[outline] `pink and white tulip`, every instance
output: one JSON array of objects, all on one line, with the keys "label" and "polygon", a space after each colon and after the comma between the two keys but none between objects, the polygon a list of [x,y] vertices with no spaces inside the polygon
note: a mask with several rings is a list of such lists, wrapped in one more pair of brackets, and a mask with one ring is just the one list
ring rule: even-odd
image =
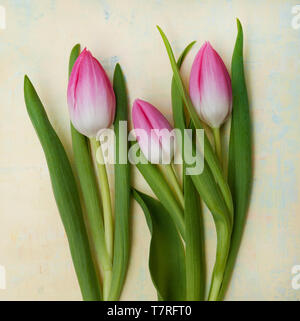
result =
[{"label": "pink and white tulip", "polygon": [[97,59],[96,60],[88,50],[84,49],[77,59],[72,70],[69,81],[68,88],[67,97],[71,121],[74,127],[82,134],[88,137],[95,137],[100,130],[110,127],[114,119],[116,105],[114,91],[107,75],[105,71]]},{"label": "pink and white tulip", "polygon": [[140,99],[136,99],[133,104],[132,115],[133,124],[138,143],[145,157],[152,163],[156,164],[163,163],[163,164],[170,163],[174,155],[174,146],[173,142],[174,136],[172,132],[173,129],[167,120],[158,109],[155,108],[152,104]]},{"label": "pink and white tulip", "polygon": [[201,120],[208,124],[211,128],[219,128],[226,120],[230,114],[232,109],[232,90],[230,77],[224,63],[218,54],[207,41],[201,48],[196,56],[192,66],[190,77],[189,90],[191,99]]}]

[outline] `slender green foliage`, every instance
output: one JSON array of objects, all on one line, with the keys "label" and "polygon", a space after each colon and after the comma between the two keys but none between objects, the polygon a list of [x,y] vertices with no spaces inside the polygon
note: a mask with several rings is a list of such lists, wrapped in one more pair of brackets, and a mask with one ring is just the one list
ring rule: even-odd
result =
[{"label": "slender green foliage", "polygon": [[66,233],[73,262],[82,294],[83,300],[101,300],[101,294],[96,271],[93,261],[86,231],[76,183],[71,167],[63,146],[49,121],[43,106],[32,84],[27,76],[25,76],[24,83],[24,94],[27,111],[38,136],[44,151],[50,175],[54,195]]},{"label": "slender green foliage", "polygon": [[205,260],[204,237],[203,219],[199,197],[190,176],[186,175],[184,177],[184,201],[185,210],[186,246],[186,300],[191,301],[205,300],[205,285],[206,269]]},{"label": "slender green foliage", "polygon": [[[184,211],[186,234],[186,240],[185,244],[186,252],[186,300],[205,300],[205,294],[206,268],[205,259],[204,236],[202,210],[201,212],[200,200],[197,191],[194,186],[190,176],[186,175],[185,171],[187,166],[184,162],[183,171],[184,193]],[[172,101],[173,115],[175,127],[180,129],[182,141],[181,146],[184,151],[184,143],[183,134],[186,124],[184,113],[184,105],[180,93],[178,92],[177,85],[173,78],[171,91]],[[185,49],[177,61],[178,68],[180,68],[185,57],[194,44],[196,42],[191,42]]]},{"label": "slender green foliage", "polygon": [[237,20],[238,33],[232,59],[231,72],[232,76],[233,106],[230,137],[229,152],[228,177],[229,183],[234,201],[235,213],[230,252],[220,295],[220,300],[224,297],[226,289],[228,285],[240,245],[248,208],[252,183],[252,150],[251,127],[251,122],[248,98],[244,73],[243,52],[243,32],[241,24],[239,20]]},{"label": "slender green foliage", "polygon": [[116,116],[114,125],[114,129],[116,138],[115,153],[116,163],[114,167],[115,171],[115,221],[114,244],[113,273],[109,300],[117,300],[119,299],[124,282],[127,270],[130,246],[130,230],[129,226],[130,216],[130,188],[131,184],[130,179],[130,165],[128,161],[124,164],[120,162],[120,153],[126,156],[126,161],[128,156],[127,127],[127,122],[126,125],[126,131],[123,136],[120,128],[121,124],[120,122],[128,120],[128,102],[125,81],[123,73],[119,64],[117,64],[115,68],[113,84],[114,90],[116,97]]}]

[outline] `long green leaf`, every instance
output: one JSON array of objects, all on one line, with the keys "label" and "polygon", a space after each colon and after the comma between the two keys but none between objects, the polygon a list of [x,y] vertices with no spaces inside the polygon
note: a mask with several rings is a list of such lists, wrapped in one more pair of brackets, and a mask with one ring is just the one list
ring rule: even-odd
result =
[{"label": "long green leaf", "polygon": [[174,223],[169,214],[161,204],[160,202],[142,193],[133,190],[134,197],[143,209],[149,229],[152,235],[151,239],[149,259],[149,267],[153,283],[157,291],[159,300],[170,301],[178,301],[185,300],[186,295],[185,266],[185,258],[184,247],[182,241]]},{"label": "long green leaf", "polygon": [[74,176],[68,159],[62,144],[59,139],[49,121],[43,106],[32,84],[27,76],[25,76],[24,83],[24,94],[27,111],[38,136],[44,151],[49,170],[54,195],[67,236],[70,250],[81,291],[84,300],[101,300],[101,295],[95,267],[93,262],[87,234],[85,226],[77,188]]},{"label": "long green leaf", "polygon": [[[204,235],[203,220],[199,197],[197,191],[194,186],[190,176],[186,175],[185,172],[187,166],[184,162],[183,170],[184,192],[184,211],[186,235],[186,240],[185,244],[186,252],[186,300],[204,300],[205,296],[206,267],[205,260]],[[173,115],[175,127],[180,129],[182,134],[182,150],[184,150],[184,143],[183,134],[186,124],[184,113],[184,105],[175,80],[173,78],[172,83],[172,101]],[[196,42],[192,42],[183,51],[177,62],[178,68],[180,68],[185,57],[194,44]]]},{"label": "long green leaf", "polygon": [[240,245],[248,208],[252,183],[252,150],[251,127],[251,122],[246,84],[245,82],[243,58],[243,32],[241,24],[239,20],[237,20],[238,33],[232,59],[232,65],[231,69],[232,77],[233,105],[229,150],[229,158],[228,177],[230,186],[234,201],[235,213],[230,252],[220,295],[220,298],[223,298],[230,279]]},{"label": "long green leaf", "polygon": [[[90,238],[90,245],[93,250],[94,251],[98,267],[100,267],[104,270],[111,270],[111,261],[108,255],[105,243],[102,207],[99,195],[99,192],[94,170],[92,158],[90,152],[88,138],[77,131],[71,123],[71,132],[73,152],[76,169],[79,180],[85,210],[84,213],[86,217],[85,221]],[[80,45],[76,44],[72,49],[69,60],[69,76],[70,76],[73,66],[80,53]]]},{"label": "long green leaf", "polygon": [[126,275],[128,263],[130,242],[129,243],[130,235],[129,223],[130,217],[130,165],[128,161],[124,164],[119,162],[120,152],[128,157],[127,131],[121,137],[120,122],[128,120],[128,102],[125,81],[123,73],[119,64],[117,64],[115,68],[113,84],[114,90],[116,97],[116,116],[114,125],[114,129],[116,137],[116,145],[115,149],[116,163],[114,167],[115,171],[115,220],[114,243],[113,274],[109,300],[117,300],[119,299]]},{"label": "long green leaf", "polygon": [[[231,223],[233,222],[233,206],[231,194],[229,187],[224,177],[218,160],[205,133],[204,136],[204,149],[205,151],[204,156],[211,171],[222,192],[225,201],[228,208],[230,217]],[[166,36],[159,26],[157,26],[162,38],[166,48],[169,58],[174,75],[174,79],[178,87],[178,90],[187,108],[193,123],[196,129],[204,129],[194,107],[181,79],[179,71],[172,49],[168,40]],[[228,215],[225,212],[224,215]]]},{"label": "long green leaf", "polygon": [[186,245],[186,300],[196,301],[205,299],[205,285],[206,271],[205,258],[204,237],[203,220],[199,197],[190,176],[184,175],[184,203],[185,209]]}]

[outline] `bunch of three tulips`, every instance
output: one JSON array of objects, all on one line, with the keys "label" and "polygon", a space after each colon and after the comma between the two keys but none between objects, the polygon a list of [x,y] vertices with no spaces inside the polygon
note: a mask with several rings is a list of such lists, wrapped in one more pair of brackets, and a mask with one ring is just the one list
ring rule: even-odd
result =
[{"label": "bunch of three tulips", "polygon": [[[68,104],[71,121],[76,130],[90,139],[92,152],[96,154],[98,148],[99,154],[102,159],[98,165],[104,216],[104,227],[105,241],[100,252],[99,261],[100,265],[108,260],[112,265],[113,249],[113,216],[109,188],[101,147],[96,139],[97,135],[104,129],[109,128],[112,124],[114,119],[116,104],[113,88],[102,66],[91,54],[88,50],[84,49],[75,62],[69,81],[68,90]],[[190,97],[200,119],[211,128],[214,136],[215,150],[221,164],[222,162],[222,155],[220,133],[220,128],[230,115],[232,107],[232,93],[230,77],[221,58],[207,41],[199,51],[194,61],[191,71],[189,89]],[[142,152],[148,161],[156,165],[167,159],[167,163],[160,166],[164,173],[174,192],[174,196],[184,210],[184,198],[181,185],[171,163],[174,153],[174,149],[168,135],[172,131],[172,127],[160,111],[148,102],[137,98],[133,103],[132,114],[132,119],[138,143]],[[111,278],[111,269],[104,276],[104,297],[108,297]],[[216,282],[212,280],[217,286],[212,285],[210,299],[217,299],[221,281]],[[175,222],[179,231],[184,233],[184,222]]]}]

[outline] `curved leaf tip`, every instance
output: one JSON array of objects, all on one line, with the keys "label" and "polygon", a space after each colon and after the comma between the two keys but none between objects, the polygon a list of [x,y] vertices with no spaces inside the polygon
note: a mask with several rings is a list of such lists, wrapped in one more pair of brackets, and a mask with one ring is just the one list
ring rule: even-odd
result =
[{"label": "curved leaf tip", "polygon": [[243,32],[242,25],[239,19],[237,17],[236,20],[237,24],[238,32]]}]

